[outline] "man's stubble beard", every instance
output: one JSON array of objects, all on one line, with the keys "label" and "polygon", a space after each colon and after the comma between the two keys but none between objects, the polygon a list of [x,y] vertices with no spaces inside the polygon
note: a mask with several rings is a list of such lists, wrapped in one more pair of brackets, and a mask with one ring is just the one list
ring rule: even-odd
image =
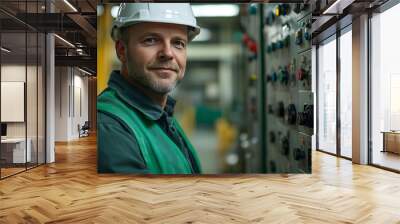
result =
[{"label": "man's stubble beard", "polygon": [[126,64],[128,72],[128,77],[133,81],[145,87],[149,88],[154,92],[158,94],[163,95],[170,93],[181,81],[180,79],[179,81],[179,76],[178,73],[176,79],[171,85],[165,86],[167,85],[162,85],[160,81],[156,79],[152,80],[152,76],[140,73],[135,73],[133,67],[132,58],[128,50],[126,56],[127,60]]}]

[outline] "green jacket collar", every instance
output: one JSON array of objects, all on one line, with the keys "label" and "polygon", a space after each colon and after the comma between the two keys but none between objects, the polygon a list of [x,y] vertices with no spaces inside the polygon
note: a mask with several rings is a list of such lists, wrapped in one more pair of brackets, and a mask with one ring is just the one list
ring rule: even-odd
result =
[{"label": "green jacket collar", "polygon": [[114,70],[111,74],[108,83],[108,87],[116,91],[119,97],[124,101],[131,106],[135,108],[146,116],[150,120],[159,120],[164,112],[169,116],[173,116],[174,109],[176,101],[172,97],[168,96],[167,99],[166,106],[163,111],[161,106],[157,104],[153,103],[151,99],[144,94],[133,86],[128,83],[125,79],[120,73],[120,71]]}]

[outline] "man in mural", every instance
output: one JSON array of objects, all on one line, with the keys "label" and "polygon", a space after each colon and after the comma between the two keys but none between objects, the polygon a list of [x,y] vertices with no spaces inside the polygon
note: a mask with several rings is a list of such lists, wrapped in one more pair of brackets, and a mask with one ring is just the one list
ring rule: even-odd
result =
[{"label": "man in mural", "polygon": [[190,5],[185,3],[175,3],[171,4],[159,3],[122,3],[117,17],[113,24],[111,35],[115,43],[115,48],[118,58],[121,62],[121,70],[112,72],[106,89],[99,95],[97,104],[98,116],[98,173],[141,173],[164,174],[191,174],[202,173],[196,151],[187,138],[178,123],[173,116],[175,101],[168,95],[184,77],[187,57],[187,45],[200,31]]}]

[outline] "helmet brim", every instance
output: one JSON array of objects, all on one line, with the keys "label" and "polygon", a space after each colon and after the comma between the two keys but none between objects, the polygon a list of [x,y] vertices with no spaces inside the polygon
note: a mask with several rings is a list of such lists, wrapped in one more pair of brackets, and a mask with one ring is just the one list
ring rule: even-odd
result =
[{"label": "helmet brim", "polygon": [[163,20],[158,20],[150,19],[152,20],[143,19],[139,20],[135,19],[134,21],[126,21],[120,26],[116,25],[112,28],[122,28],[131,26],[136,24],[145,22],[154,23],[158,23],[169,24],[180,25],[185,26],[191,28],[189,29],[188,30],[188,40],[190,41],[194,39],[200,32],[200,27],[198,26],[194,26],[183,23],[175,22],[167,22]]}]

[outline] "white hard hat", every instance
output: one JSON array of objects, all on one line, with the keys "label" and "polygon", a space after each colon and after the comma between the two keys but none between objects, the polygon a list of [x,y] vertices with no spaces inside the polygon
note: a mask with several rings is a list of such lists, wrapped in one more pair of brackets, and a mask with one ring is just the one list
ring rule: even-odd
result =
[{"label": "white hard hat", "polygon": [[200,28],[201,27],[197,26],[196,19],[191,8],[190,4],[186,3],[121,3],[119,9],[118,14],[112,25],[111,37],[116,41],[115,29],[128,26],[142,22],[153,22],[166,23],[184,25],[189,26],[188,39],[191,40],[200,33]]}]

